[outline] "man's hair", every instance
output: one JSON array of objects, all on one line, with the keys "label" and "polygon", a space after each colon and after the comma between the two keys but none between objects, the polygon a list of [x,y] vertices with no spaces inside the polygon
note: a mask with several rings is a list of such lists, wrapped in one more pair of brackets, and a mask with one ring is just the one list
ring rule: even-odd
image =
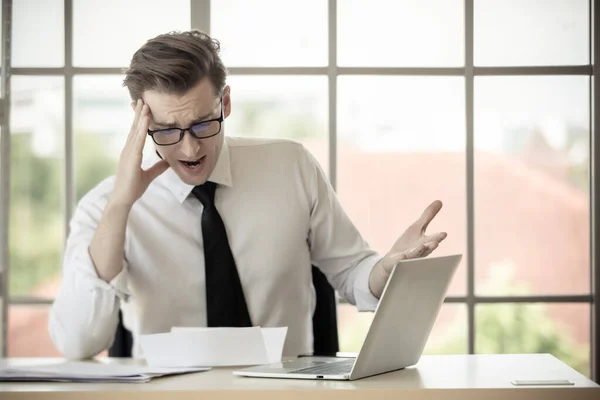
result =
[{"label": "man's hair", "polygon": [[213,85],[217,96],[221,94],[226,82],[227,71],[219,55],[220,47],[219,41],[198,30],[181,32],[175,31],[160,35],[147,41],[133,56],[129,68],[125,71],[126,76],[122,85],[128,88],[132,100],[136,101],[141,98],[144,91],[153,90],[163,93],[182,95],[194,86],[201,80],[208,77]]}]

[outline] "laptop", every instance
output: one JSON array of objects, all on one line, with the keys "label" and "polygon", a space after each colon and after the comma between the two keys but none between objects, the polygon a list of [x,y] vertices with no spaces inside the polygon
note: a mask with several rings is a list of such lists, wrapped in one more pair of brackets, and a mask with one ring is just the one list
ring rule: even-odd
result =
[{"label": "laptop", "polygon": [[249,367],[233,371],[235,375],[251,377],[336,380],[354,380],[405,368],[416,364],[421,356],[446,294],[449,285],[463,255],[454,255],[406,260],[399,262],[389,278],[374,314],[372,322],[357,357],[305,357],[271,364]]}]

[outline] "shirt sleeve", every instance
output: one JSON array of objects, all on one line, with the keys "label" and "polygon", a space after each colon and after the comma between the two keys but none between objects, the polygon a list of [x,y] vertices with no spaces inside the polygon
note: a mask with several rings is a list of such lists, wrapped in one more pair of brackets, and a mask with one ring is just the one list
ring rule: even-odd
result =
[{"label": "shirt sleeve", "polygon": [[64,254],[62,282],[57,296],[51,308],[49,319],[49,332],[54,345],[68,359],[79,359],[91,357],[106,349],[112,344],[117,326],[120,301],[128,299],[128,266],[126,260],[122,261],[122,271],[109,283],[99,278],[89,252],[89,247],[103,212],[104,198],[92,201],[85,197],[78,206],[70,223],[70,231]]},{"label": "shirt sleeve", "polygon": [[375,265],[382,257],[368,245],[343,209],[335,192],[318,163],[310,153],[305,150],[305,165],[303,170],[306,175],[306,187],[309,192],[308,197],[310,204],[310,229],[308,241],[310,248],[312,262],[325,274],[332,285],[348,302],[354,305],[361,311],[374,311],[379,301],[370,291],[368,282],[371,271]]}]

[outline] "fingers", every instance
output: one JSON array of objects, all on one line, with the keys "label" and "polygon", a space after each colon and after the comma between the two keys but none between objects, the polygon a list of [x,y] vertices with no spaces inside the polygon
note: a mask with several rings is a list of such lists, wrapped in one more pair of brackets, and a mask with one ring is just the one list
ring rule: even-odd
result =
[{"label": "fingers", "polygon": [[410,259],[423,257],[423,256],[428,250],[428,245],[424,244],[422,244],[410,250],[406,253],[408,259],[409,258]]},{"label": "fingers", "polygon": [[143,154],[143,149],[149,124],[149,107],[140,99],[137,103],[133,125],[121,154],[120,158],[124,165],[130,165],[140,167]]},{"label": "fingers", "polygon": [[420,218],[419,223],[421,226],[422,232],[426,230],[429,224],[437,214],[438,214],[442,207],[442,201],[436,200],[427,207]]},{"label": "fingers", "polygon": [[144,173],[146,181],[148,184],[158,177],[160,175],[166,171],[169,167],[168,161],[162,160],[157,161],[152,167],[148,168]]},{"label": "fingers", "polygon": [[425,257],[432,253],[440,244],[436,241],[432,241],[420,245],[413,248],[407,251],[397,255],[395,258],[396,263],[403,260],[419,258]]},{"label": "fingers", "polygon": [[134,117],[130,130],[127,140],[127,142],[130,142],[135,135],[135,133],[137,130],[141,113],[142,109],[144,105],[142,99],[138,99],[137,102],[134,114]]},{"label": "fingers", "polygon": [[443,241],[447,236],[447,233],[445,232],[440,232],[426,236],[426,240],[427,244],[429,242],[435,241],[439,243]]},{"label": "fingers", "polygon": [[420,257],[425,257],[432,253],[439,245],[440,244],[436,241],[435,241],[425,244],[425,248],[422,253]]},{"label": "fingers", "polygon": [[148,105],[144,104],[140,116],[137,129],[135,133],[134,140],[136,152],[142,152],[148,131],[150,119],[149,113],[149,109]]}]

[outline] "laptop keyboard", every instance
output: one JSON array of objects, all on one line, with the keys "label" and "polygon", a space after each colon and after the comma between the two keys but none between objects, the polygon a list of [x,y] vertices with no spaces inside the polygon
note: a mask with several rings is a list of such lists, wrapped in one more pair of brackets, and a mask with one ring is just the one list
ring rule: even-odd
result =
[{"label": "laptop keyboard", "polygon": [[287,372],[289,373],[294,374],[336,375],[342,375],[349,374],[351,371],[355,361],[354,359],[349,359],[347,360],[323,364],[316,366],[307,367]]}]

